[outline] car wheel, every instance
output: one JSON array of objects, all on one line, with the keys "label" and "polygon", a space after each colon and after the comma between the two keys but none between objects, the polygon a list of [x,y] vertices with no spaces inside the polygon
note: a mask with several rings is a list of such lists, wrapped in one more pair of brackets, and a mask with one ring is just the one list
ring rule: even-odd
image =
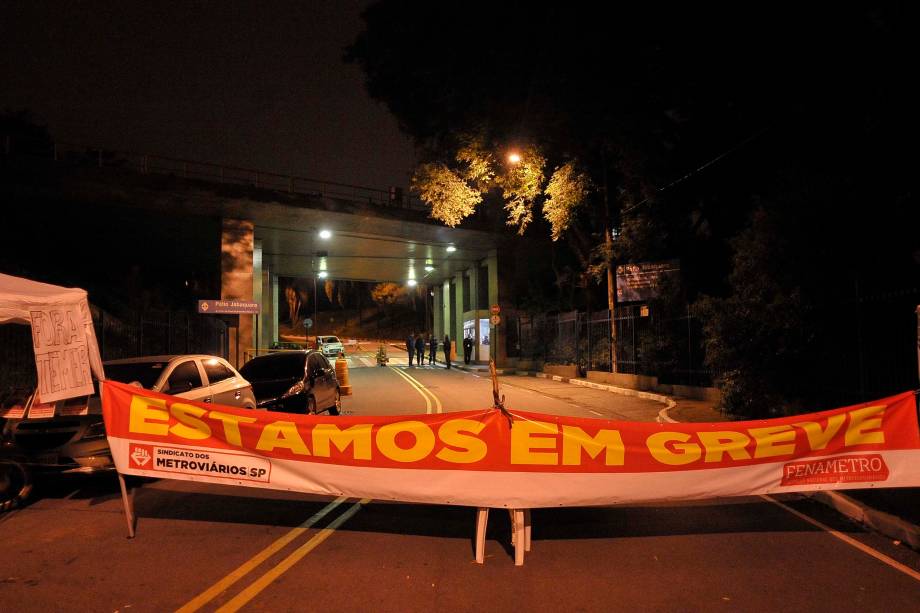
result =
[{"label": "car wheel", "polygon": [[0,512],[12,509],[25,500],[30,494],[32,490],[31,478],[27,469],[17,462],[4,460],[0,460]]},{"label": "car wheel", "polygon": [[335,399],[334,404],[330,406],[327,410],[330,415],[336,416],[341,414],[342,403],[340,390],[336,389],[335,394]]},{"label": "car wheel", "polygon": [[317,413],[316,402],[315,398],[312,396],[307,397],[306,413],[311,415]]}]

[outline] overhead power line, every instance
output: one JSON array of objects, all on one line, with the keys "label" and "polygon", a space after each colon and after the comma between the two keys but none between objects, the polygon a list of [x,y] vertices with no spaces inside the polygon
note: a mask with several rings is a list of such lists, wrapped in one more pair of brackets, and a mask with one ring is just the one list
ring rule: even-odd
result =
[{"label": "overhead power line", "polygon": [[621,211],[621,215],[627,214],[639,207],[648,202],[654,197],[696,175],[749,143],[762,135],[769,130],[770,126],[767,126],[754,134],[695,169],[691,171],[661,188],[656,188],[654,195],[647,197],[640,202],[626,208]]}]

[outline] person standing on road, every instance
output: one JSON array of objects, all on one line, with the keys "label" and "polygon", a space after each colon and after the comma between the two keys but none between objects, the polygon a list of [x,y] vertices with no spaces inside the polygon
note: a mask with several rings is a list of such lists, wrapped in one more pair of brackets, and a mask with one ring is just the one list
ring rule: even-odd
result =
[{"label": "person standing on road", "polygon": [[433,335],[429,334],[428,340],[429,346],[429,364],[434,366],[435,362],[435,356],[437,349],[437,340]]},{"label": "person standing on road", "polygon": [[451,341],[449,335],[445,335],[444,340],[443,346],[443,350],[445,355],[446,368],[449,369],[451,368],[451,363],[450,359],[451,355]]},{"label": "person standing on road", "polygon": [[415,347],[413,335],[410,333],[406,340],[406,345],[408,356],[408,365],[411,367],[413,363],[414,347]]},{"label": "person standing on road", "polygon": [[470,364],[473,348],[473,339],[471,334],[467,334],[463,341],[464,361],[466,365]]},{"label": "person standing on road", "polygon": [[416,362],[418,366],[424,365],[424,361],[425,339],[421,333],[417,335],[415,340]]}]

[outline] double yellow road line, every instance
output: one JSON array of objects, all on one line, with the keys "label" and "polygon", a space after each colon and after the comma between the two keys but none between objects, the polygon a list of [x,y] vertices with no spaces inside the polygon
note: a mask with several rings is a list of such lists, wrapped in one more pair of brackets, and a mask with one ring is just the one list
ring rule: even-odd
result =
[{"label": "double yellow road line", "polygon": [[[203,592],[178,609],[178,613],[194,613],[217,598],[233,585],[251,573],[260,565],[283,549],[348,500],[344,495],[331,502],[300,525],[294,528]],[[359,511],[362,506],[369,503],[371,499],[364,499],[355,503],[325,527],[321,529],[306,542],[217,609],[218,613],[231,613],[237,611],[248,603],[279,577],[329,537],[337,529]],[[422,396],[426,404],[426,414],[443,414],[443,406],[437,396],[416,379],[398,368],[388,366],[391,370],[404,379]]]},{"label": "double yellow road line", "polygon": [[[206,590],[178,609],[178,613],[191,613],[198,610],[219,596],[234,584],[245,577],[261,564],[311,528],[324,517],[348,500],[344,495],[331,502],[300,525],[294,528]],[[321,529],[311,538],[230,600],[216,610],[222,613],[236,612],[254,598],[285,572],[329,537],[339,527],[358,512],[371,499],[364,499],[355,503],[326,527]]]},{"label": "double yellow road line", "polygon": [[[401,369],[387,365],[391,370],[403,378],[417,391],[421,394],[426,403],[426,414],[438,413],[437,414],[443,413],[443,408],[441,402],[434,393],[429,390],[419,381]],[[435,402],[433,407],[432,400]]]}]

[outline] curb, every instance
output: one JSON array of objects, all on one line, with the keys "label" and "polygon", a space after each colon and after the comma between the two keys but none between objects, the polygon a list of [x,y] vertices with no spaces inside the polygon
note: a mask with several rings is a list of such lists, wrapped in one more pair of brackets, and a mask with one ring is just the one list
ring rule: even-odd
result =
[{"label": "curb", "polygon": [[915,550],[920,551],[920,527],[898,517],[876,509],[836,491],[827,490],[805,494],[811,498],[834,509],[853,520],[862,524],[885,536],[906,544]]}]

